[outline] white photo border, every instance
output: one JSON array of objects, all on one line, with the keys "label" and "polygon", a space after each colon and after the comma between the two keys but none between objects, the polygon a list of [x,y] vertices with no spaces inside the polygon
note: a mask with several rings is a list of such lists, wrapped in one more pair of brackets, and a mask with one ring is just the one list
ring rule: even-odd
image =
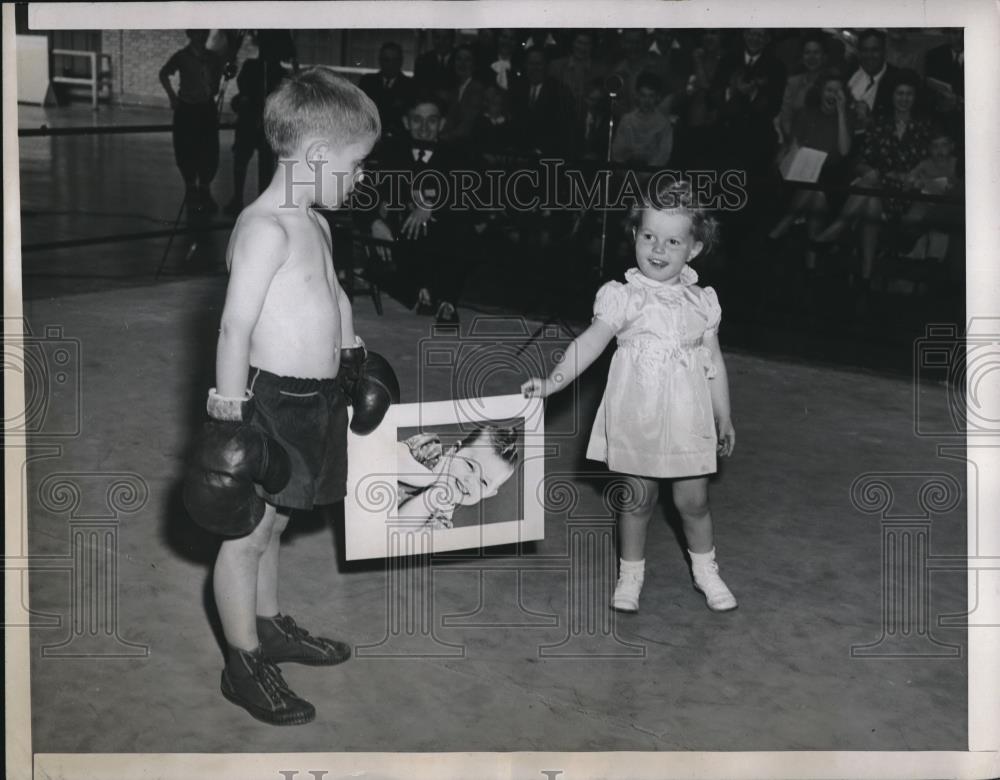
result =
[{"label": "white photo border", "polygon": [[[1000,436],[979,436],[975,453],[969,446],[968,553],[984,561],[993,560],[993,571],[968,571],[969,610],[981,619],[969,628],[969,751],[799,751],[644,753],[393,754],[389,753],[233,754],[32,754],[29,630],[5,630],[6,776],[115,779],[200,777],[280,780],[282,770],[301,767],[297,777],[312,777],[308,770],[328,770],[327,778],[361,774],[386,778],[550,777],[565,780],[587,777],[869,778],[1000,777],[1000,594],[994,562],[1000,555]],[[242,26],[306,28],[533,26],[570,27],[965,27],[966,37],[966,136],[967,172],[967,317],[1000,321],[1000,232],[996,228],[1000,158],[996,129],[1000,124],[1000,94],[996,88],[1000,65],[1000,18],[995,3],[985,0],[841,0],[836,3],[789,3],[784,0],[663,2],[659,0],[551,2],[485,0],[481,2],[321,2],[255,3],[232,2],[122,3],[38,3],[29,5],[29,24],[36,29],[156,29],[229,26],[236,17]],[[5,339],[18,340],[23,309],[22,299],[18,176],[4,176],[4,277]],[[26,444],[9,435],[5,439],[5,539],[12,550],[26,537],[24,468]],[[4,163],[7,171],[18,171],[14,6],[3,4]],[[16,420],[24,408],[24,376],[4,371],[5,420]],[[5,600],[8,615],[24,608],[19,598],[27,592],[27,572],[5,569]],[[1000,397],[986,397],[979,417],[1000,420]]]},{"label": "white photo border", "polygon": [[[393,405],[378,428],[366,436],[348,435],[348,494],[345,500],[345,551],[347,560],[383,558],[410,553],[434,553],[542,540],[544,536],[544,415],[542,399],[526,399],[518,394],[470,399]],[[397,496],[395,478],[398,473],[397,456],[397,430],[405,428],[432,429],[436,426],[457,425],[471,428],[480,424],[513,419],[524,420],[520,460],[521,518],[446,529],[420,529],[405,521],[394,520]],[[407,544],[393,537],[407,535],[426,537]]]}]

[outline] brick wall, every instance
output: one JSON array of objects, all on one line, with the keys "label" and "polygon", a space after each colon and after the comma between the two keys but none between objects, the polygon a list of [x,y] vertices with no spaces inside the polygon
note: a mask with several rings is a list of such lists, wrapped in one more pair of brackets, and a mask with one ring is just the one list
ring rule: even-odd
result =
[{"label": "brick wall", "polygon": [[118,104],[169,107],[169,101],[159,81],[159,71],[172,54],[187,45],[188,41],[183,30],[113,30],[102,32],[101,46],[103,52],[111,55],[112,83],[112,102]]},{"label": "brick wall", "polygon": [[102,31],[102,50],[111,55],[112,83],[112,102],[133,105],[169,106],[168,100],[158,78],[159,70],[173,53],[188,44],[183,30],[120,30],[122,31]]},{"label": "brick wall", "polygon": [[[168,100],[158,80],[159,70],[172,54],[188,43],[183,30],[106,30],[101,32],[101,51],[110,55],[112,76],[111,101],[118,104],[168,107]],[[411,70],[417,49],[416,32],[410,31],[351,30],[345,37],[341,30],[296,30],[296,43],[299,48],[299,59],[304,64],[316,64],[347,65],[376,68],[378,48],[384,40],[392,38],[404,48],[404,69]],[[237,58],[242,61],[244,52]],[[232,86],[230,95],[236,90]]]}]

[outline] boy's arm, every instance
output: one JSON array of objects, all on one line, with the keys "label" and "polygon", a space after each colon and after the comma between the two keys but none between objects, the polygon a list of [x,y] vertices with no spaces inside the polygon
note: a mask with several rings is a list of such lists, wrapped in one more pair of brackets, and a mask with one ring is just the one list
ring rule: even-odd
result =
[{"label": "boy's arm", "polygon": [[[336,271],[336,265],[334,264],[333,282],[336,289],[341,325],[341,344],[336,348],[352,348],[356,346],[356,335],[353,320],[353,311],[351,301],[339,281]],[[333,256],[332,234],[330,224],[323,217],[318,217],[320,226],[330,247],[331,263]],[[352,269],[348,268],[344,273],[350,273]]]},{"label": "boy's arm", "polygon": [[350,299],[339,282],[335,282],[337,285],[338,303],[340,312],[341,324],[341,346],[345,348],[351,348],[357,345],[357,337],[354,329],[352,304]]},{"label": "boy's arm", "polygon": [[246,388],[249,369],[250,338],[259,318],[267,292],[276,273],[287,259],[289,250],[288,237],[280,224],[268,217],[242,220],[233,235],[232,262],[218,341],[216,365],[217,392],[222,396],[232,398],[243,397]]}]

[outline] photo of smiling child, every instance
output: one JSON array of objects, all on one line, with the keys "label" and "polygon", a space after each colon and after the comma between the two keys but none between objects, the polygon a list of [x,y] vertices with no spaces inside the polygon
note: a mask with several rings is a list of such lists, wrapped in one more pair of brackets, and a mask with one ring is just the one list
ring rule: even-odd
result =
[{"label": "photo of smiling child", "polygon": [[[477,506],[487,499],[495,499],[518,469],[520,461],[519,432],[514,428],[484,423],[460,438],[447,432],[419,432],[411,435],[401,432],[404,437],[397,443],[398,491],[397,517],[404,520],[416,521],[435,529],[449,529],[482,522],[486,514]],[[491,502],[489,516],[507,519],[518,516],[516,509],[516,479],[498,500]],[[501,504],[511,504],[506,512]],[[472,512],[461,510],[475,507]]]}]

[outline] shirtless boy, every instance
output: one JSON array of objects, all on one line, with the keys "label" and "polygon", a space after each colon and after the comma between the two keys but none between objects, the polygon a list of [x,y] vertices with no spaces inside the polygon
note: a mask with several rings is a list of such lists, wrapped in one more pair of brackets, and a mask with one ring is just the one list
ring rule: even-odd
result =
[{"label": "shirtless boy", "polygon": [[270,185],[237,219],[227,254],[230,275],[217,346],[216,386],[208,395],[209,419],[185,479],[185,503],[196,522],[225,536],[214,567],[214,594],[228,648],[221,686],[223,695],[258,719],[276,725],[307,723],[315,717],[314,706],[291,691],[276,664],[284,661],[326,666],[348,660],[349,644],[311,635],[278,609],[280,536],[288,524],[290,511],[340,501],[346,493],[348,403],[355,405],[351,429],[363,434],[377,426],[391,400],[398,400],[398,385],[384,361],[367,352],[355,333],[350,302],[339,284],[333,264],[329,226],[315,208],[340,208],[362,176],[362,164],[381,132],[376,106],[361,90],[325,69],[313,68],[286,79],[267,99],[264,118],[266,138],[281,160]]}]

